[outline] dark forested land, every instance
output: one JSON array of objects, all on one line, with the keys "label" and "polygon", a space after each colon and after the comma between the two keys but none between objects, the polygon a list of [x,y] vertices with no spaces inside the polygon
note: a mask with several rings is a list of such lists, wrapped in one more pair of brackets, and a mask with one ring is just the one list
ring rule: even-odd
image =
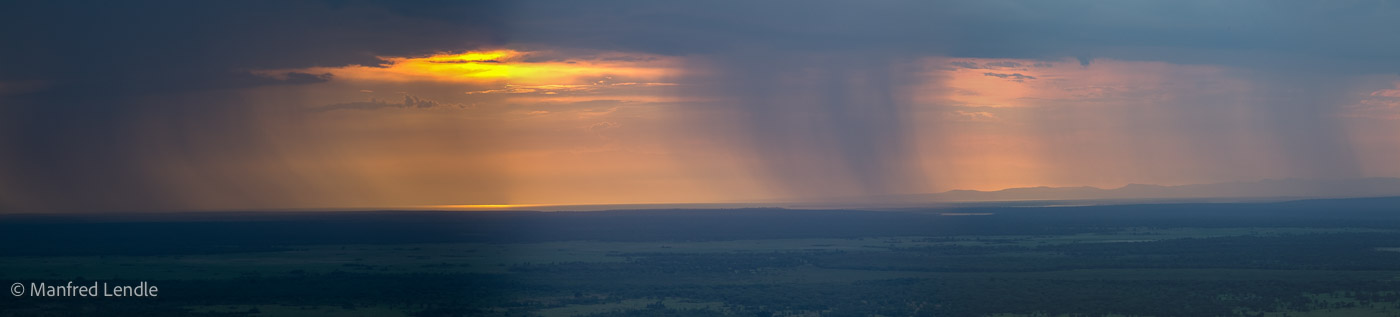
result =
[{"label": "dark forested land", "polygon": [[0,215],[0,283],[134,284],[145,281],[160,288],[159,297],[134,298],[0,296],[0,316],[88,315],[197,316],[1065,316],[1400,316],[1400,197],[1255,203],[1213,203],[1044,207],[991,207],[870,211],[761,209],[604,211],[598,212],[419,212],[213,213],[94,215]]}]

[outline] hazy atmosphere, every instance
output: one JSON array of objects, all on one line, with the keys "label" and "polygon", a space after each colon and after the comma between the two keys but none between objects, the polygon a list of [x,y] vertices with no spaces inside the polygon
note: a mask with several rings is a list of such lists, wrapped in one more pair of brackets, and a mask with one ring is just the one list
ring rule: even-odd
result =
[{"label": "hazy atmosphere", "polygon": [[857,317],[1400,316],[1400,1],[450,1],[0,1],[0,286],[0,316],[382,317]]},{"label": "hazy atmosphere", "polygon": [[1009,1],[849,3],[826,1],[656,3],[645,1],[540,2],[257,1],[168,3],[146,6],[129,3],[10,2],[0,15],[0,212],[377,208],[447,205],[491,205],[868,201],[869,197],[1042,186],[1180,185],[1291,179],[1400,177],[1400,54],[1400,6],[1392,2],[1185,2]]}]

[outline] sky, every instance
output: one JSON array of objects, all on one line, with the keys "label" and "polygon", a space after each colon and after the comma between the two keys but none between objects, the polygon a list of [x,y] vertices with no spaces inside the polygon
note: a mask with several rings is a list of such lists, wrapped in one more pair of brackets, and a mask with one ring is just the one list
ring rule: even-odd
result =
[{"label": "sky", "polygon": [[723,203],[795,201],[867,201],[888,195],[1038,186],[1172,185],[1290,178],[1323,179],[1400,176],[1400,13],[1400,4],[1382,1],[885,1],[881,2],[819,1],[471,1],[5,2],[0,9],[0,212],[63,212],[379,208],[569,204]]}]

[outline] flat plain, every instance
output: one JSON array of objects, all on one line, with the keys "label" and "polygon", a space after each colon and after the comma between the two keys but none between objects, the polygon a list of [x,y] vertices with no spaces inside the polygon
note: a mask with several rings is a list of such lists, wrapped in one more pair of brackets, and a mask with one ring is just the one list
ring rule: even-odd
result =
[{"label": "flat plain", "polygon": [[162,289],[158,298],[58,298],[14,296],[0,298],[0,316],[117,314],[196,316],[1101,316],[1400,316],[1400,236],[1400,198],[1375,198],[1260,203],[1160,204],[1030,208],[984,207],[955,209],[878,211],[754,209],[569,212],[379,212],[174,214],[133,217],[10,215],[0,220],[0,283],[148,282]]}]

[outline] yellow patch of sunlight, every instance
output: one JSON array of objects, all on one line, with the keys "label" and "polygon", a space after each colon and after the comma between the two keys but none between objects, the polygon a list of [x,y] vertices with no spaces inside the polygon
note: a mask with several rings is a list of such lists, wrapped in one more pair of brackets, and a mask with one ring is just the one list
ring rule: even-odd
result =
[{"label": "yellow patch of sunlight", "polygon": [[260,70],[254,73],[272,77],[286,77],[288,73],[331,74],[333,79],[342,80],[388,82],[429,82],[530,85],[549,87],[569,87],[566,85],[594,85],[603,80],[640,80],[647,82],[672,76],[679,70],[675,59],[638,54],[610,53],[580,58],[546,59],[532,61],[525,58],[540,53],[504,49],[488,51],[472,51],[461,53],[443,53],[421,57],[378,57],[384,64],[371,66],[353,65],[334,67],[316,67],[300,69]]}]

